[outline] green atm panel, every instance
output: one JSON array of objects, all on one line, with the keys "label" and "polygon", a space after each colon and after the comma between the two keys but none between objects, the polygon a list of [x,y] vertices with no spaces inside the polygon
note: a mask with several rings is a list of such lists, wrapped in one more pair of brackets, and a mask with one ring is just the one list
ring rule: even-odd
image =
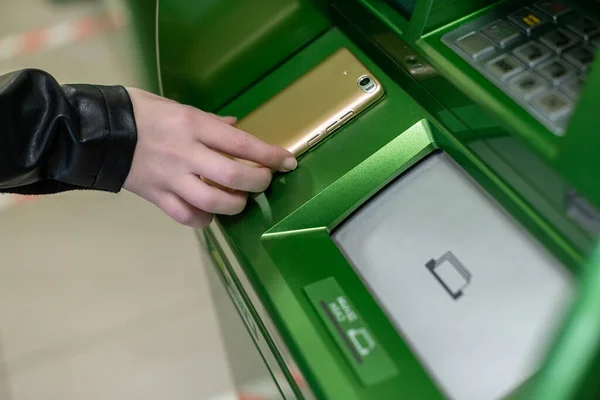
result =
[{"label": "green atm panel", "polygon": [[[276,175],[267,192],[251,196],[246,210],[239,216],[219,217],[206,235],[224,262],[236,266],[234,279],[248,310],[264,310],[265,316],[253,311],[258,326],[271,326],[279,340],[267,340],[272,357],[263,357],[279,364],[274,380],[286,379],[293,392],[283,398],[354,399],[594,399],[598,394],[600,321],[597,303],[600,268],[595,247],[600,231],[600,186],[596,180],[599,121],[595,118],[600,72],[594,65],[599,2],[570,1],[400,0],[332,0],[326,13],[324,2],[267,0],[255,19],[244,17],[251,6],[241,1],[231,11],[211,1],[185,9],[172,2],[165,15],[161,47],[163,85],[167,96],[225,114],[243,117],[343,46],[349,49],[382,81],[387,97],[301,158],[297,171]],[[224,46],[205,58],[199,48],[214,46],[207,32],[220,32]],[[212,18],[201,27],[195,25],[201,10]],[[284,18],[274,18],[280,11],[294,9]],[[295,368],[307,386],[297,385]],[[242,27],[226,36],[227,27]],[[290,354],[293,365],[281,353]]]},{"label": "green atm panel", "polygon": [[242,92],[292,54],[326,30],[329,24],[323,5],[316,1],[290,0],[204,0],[200,1],[178,0],[160,0],[159,5],[157,27],[158,62],[161,75],[163,92],[166,96],[208,111],[214,111]]}]

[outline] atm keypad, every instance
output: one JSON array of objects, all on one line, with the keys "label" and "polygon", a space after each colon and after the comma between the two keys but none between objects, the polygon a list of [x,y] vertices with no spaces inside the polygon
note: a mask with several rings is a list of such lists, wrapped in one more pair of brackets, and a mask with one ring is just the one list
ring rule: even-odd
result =
[{"label": "atm keypad", "polygon": [[456,41],[456,45],[472,59],[477,59],[482,57],[490,53],[494,52],[495,48],[494,43],[486,37],[480,33],[472,33]]},{"label": "atm keypad", "polygon": [[529,8],[525,7],[509,15],[508,19],[520,28],[529,35],[533,33],[533,31],[540,28],[545,24],[549,22],[549,20],[543,13],[535,11]]},{"label": "atm keypad", "polygon": [[574,46],[579,42],[576,36],[567,31],[563,29],[556,29],[545,34],[540,37],[540,41],[554,51],[554,52],[561,53],[570,48]]},{"label": "atm keypad", "polygon": [[559,18],[571,12],[572,8],[560,1],[553,0],[549,1],[540,1],[535,4],[535,8],[536,8],[556,21]]},{"label": "atm keypad", "polygon": [[522,35],[514,26],[505,21],[501,20],[498,20],[484,27],[481,32],[501,47],[504,47],[519,39]]},{"label": "atm keypad", "polygon": [[587,74],[592,67],[600,39],[600,23],[591,17],[589,12],[569,0],[529,1],[513,10],[505,9],[504,14],[496,12],[485,15],[443,36],[442,41],[556,135],[563,135],[574,105],[578,100]]},{"label": "atm keypad", "polygon": [[583,86],[584,81],[580,78],[575,78],[566,82],[561,86],[561,90],[565,93],[572,99],[576,99],[580,96]]},{"label": "atm keypad", "polygon": [[567,52],[564,56],[565,59],[583,71],[586,71],[590,67],[592,63],[594,58],[595,50],[587,46],[579,46]]},{"label": "atm keypad", "polygon": [[547,82],[536,74],[530,72],[526,72],[518,76],[513,79],[510,85],[511,89],[521,97],[528,101],[538,94],[547,90],[550,86]]},{"label": "atm keypad", "polygon": [[572,111],[573,104],[571,100],[556,90],[552,90],[541,95],[534,100],[534,104],[538,111],[552,121],[557,121],[562,117],[564,117]]},{"label": "atm keypad", "polygon": [[542,65],[538,68],[539,74],[554,85],[559,85],[576,74],[577,70],[572,66],[566,62],[560,59],[556,59]]},{"label": "atm keypad", "polygon": [[545,46],[537,42],[529,42],[517,48],[512,53],[529,66],[532,67],[549,58],[554,54]]},{"label": "atm keypad", "polygon": [[567,27],[579,37],[585,40],[589,40],[596,35],[600,34],[600,24],[589,17],[582,17],[568,24]]},{"label": "atm keypad", "polygon": [[487,67],[498,79],[504,81],[517,74],[522,71],[524,68],[523,64],[519,62],[516,58],[510,55],[505,54],[488,62]]}]

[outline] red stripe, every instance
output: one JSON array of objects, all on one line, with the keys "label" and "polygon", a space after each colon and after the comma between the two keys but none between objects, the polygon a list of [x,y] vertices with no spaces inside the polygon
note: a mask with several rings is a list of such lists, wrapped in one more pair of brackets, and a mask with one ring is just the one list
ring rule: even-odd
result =
[{"label": "red stripe", "polygon": [[119,13],[113,13],[111,16],[112,21],[114,30],[115,29],[118,29],[124,26],[125,24],[125,20],[124,15],[123,15]]},{"label": "red stripe", "polygon": [[[82,41],[106,31],[115,31],[123,27],[126,22],[124,16],[118,13],[105,14],[89,16],[71,23],[73,30],[73,36],[70,41]],[[49,30],[53,28],[51,27],[25,33],[19,36],[19,45],[11,56],[13,57],[19,55],[37,52],[45,49],[49,45],[48,40]]]},{"label": "red stripe", "polygon": [[116,29],[119,25],[119,22],[116,16],[111,14],[104,14],[106,15],[99,16],[97,17],[98,23],[103,29],[104,30],[112,30]]},{"label": "red stripe", "polygon": [[253,394],[248,394],[238,393],[238,400],[265,400],[265,398],[261,396],[251,395]]},{"label": "red stripe", "polygon": [[305,385],[305,382],[301,374],[297,371],[292,371],[292,376],[296,384],[297,384],[302,387]]},{"label": "red stripe", "polygon": [[35,197],[37,196],[14,196],[15,205],[16,204],[21,204],[29,202],[37,198]]},{"label": "red stripe", "polygon": [[100,25],[98,22],[97,18],[92,17],[88,17],[83,19],[76,22],[75,24],[76,40],[83,40],[89,38],[94,35],[98,33],[101,29]]},{"label": "red stripe", "polygon": [[42,28],[41,30],[33,31],[25,35],[22,42],[20,50],[21,53],[29,53],[34,52],[42,48],[46,45],[47,39],[46,30]]}]

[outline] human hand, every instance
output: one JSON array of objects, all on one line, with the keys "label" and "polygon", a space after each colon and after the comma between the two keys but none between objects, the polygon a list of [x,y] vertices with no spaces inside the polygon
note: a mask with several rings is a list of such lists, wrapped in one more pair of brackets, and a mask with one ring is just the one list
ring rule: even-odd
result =
[{"label": "human hand", "polygon": [[[237,119],[230,117],[219,117],[175,102],[138,89],[128,88],[134,111],[138,133],[138,140],[130,172],[123,187],[153,203],[179,223],[196,228],[204,227],[210,223],[214,214],[234,215],[241,212],[246,205],[248,193],[260,193],[268,187],[272,178],[272,171],[288,172],[296,168],[298,164],[292,154],[285,150],[265,143],[253,136],[233,127]],[[232,159],[225,155],[259,164],[257,166]],[[217,184],[211,185],[203,181],[200,176]],[[217,186],[231,189],[225,191]]]}]

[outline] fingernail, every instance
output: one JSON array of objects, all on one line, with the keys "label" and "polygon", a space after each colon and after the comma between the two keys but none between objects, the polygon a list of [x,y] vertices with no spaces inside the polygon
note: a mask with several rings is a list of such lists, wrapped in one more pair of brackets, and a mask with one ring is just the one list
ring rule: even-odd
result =
[{"label": "fingernail", "polygon": [[288,172],[296,169],[298,164],[296,159],[292,157],[289,157],[285,159],[282,165],[283,169],[283,172]]}]

